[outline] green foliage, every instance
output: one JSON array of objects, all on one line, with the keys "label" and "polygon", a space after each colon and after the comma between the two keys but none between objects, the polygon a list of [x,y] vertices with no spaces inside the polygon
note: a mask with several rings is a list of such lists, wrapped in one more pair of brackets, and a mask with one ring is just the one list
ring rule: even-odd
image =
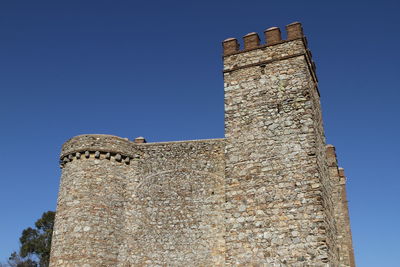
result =
[{"label": "green foliage", "polygon": [[[8,262],[8,266],[13,267],[38,267],[37,262],[36,262],[31,259],[25,259],[21,258],[21,256],[15,252],[13,252],[9,258]],[[7,265],[3,265],[4,267]]]},{"label": "green foliage", "polygon": [[[30,227],[24,229],[20,238],[20,242],[21,246],[18,255],[16,252],[12,253],[9,259],[8,264],[13,267],[45,267],[49,266],[51,243],[53,228],[54,224],[55,212],[51,211],[43,213],[42,217],[35,222],[35,227],[34,229]],[[32,258],[37,259],[37,261],[32,259]]]}]

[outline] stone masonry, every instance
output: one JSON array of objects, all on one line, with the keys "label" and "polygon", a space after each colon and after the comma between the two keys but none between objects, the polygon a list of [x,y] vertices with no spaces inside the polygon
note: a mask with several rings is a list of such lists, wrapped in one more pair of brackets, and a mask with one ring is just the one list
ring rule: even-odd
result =
[{"label": "stone masonry", "polygon": [[287,39],[282,41],[280,29],[275,27],[265,30],[266,44],[261,44],[257,32],[244,35],[244,47],[241,51],[238,41],[232,37],[223,42],[225,106],[225,138],[218,139],[154,143],[147,143],[144,138],[137,138],[133,141],[109,135],[81,135],[68,140],[63,146],[60,159],[62,172],[51,255],[50,266],[286,266],[355,266],[345,185],[346,181],[343,169],[338,167],[335,148],[325,142],[315,65],[300,23],[286,25]]}]

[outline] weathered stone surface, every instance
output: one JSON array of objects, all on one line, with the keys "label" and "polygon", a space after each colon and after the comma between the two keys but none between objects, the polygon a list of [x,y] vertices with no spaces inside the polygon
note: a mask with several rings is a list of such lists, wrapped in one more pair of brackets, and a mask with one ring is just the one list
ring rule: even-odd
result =
[{"label": "weathered stone surface", "polygon": [[[63,167],[52,250],[52,266],[122,266],[165,266],[186,266],[188,262],[195,266],[224,266],[224,242],[225,225],[224,206],[225,202],[224,187],[224,148],[225,141],[221,139],[163,143],[140,143],[128,142],[121,152],[115,145],[116,137],[101,135],[85,135],[82,142],[82,135],[72,139],[63,147],[62,155],[81,149],[94,152],[87,158],[74,159]],[[100,153],[98,144],[102,144],[106,148],[112,148],[116,156],[109,158],[110,152]],[[141,155],[133,159],[127,157],[122,161],[122,154]],[[78,144],[87,140],[91,142],[86,144]]]},{"label": "weathered stone surface", "polygon": [[279,29],[273,28],[268,31],[269,44],[261,45],[255,33],[245,36],[245,50],[240,51],[236,39],[229,39],[224,42],[225,138],[219,139],[157,143],[147,143],[141,136],[133,141],[109,135],[83,135],[72,138],[64,144],[60,158],[62,172],[50,266],[294,266],[355,266],[345,188],[345,178],[342,170],[338,169],[336,156],[333,146],[326,146],[315,69],[300,24],[295,23],[288,26],[289,40],[281,40]]},{"label": "weathered stone surface", "polygon": [[[325,154],[325,144],[318,92],[310,70],[306,55],[306,48],[302,39],[226,57],[224,63],[225,99],[226,175],[226,194],[229,205],[226,212],[228,218],[226,243],[227,251],[226,257],[228,265],[243,263],[250,265],[267,265],[287,264],[291,266],[302,263],[315,266],[330,263],[335,267],[338,262],[336,239],[337,234],[333,221],[332,189],[329,179]],[[262,61],[273,60],[264,65]]]},{"label": "weathered stone surface", "polygon": [[334,188],[332,195],[333,202],[335,203],[334,212],[335,210],[335,219],[336,227],[338,231],[337,234],[339,254],[339,260],[340,266],[347,267],[355,267],[354,253],[352,245],[352,236],[350,226],[345,184],[346,184],[346,179],[343,168],[339,168],[337,162],[335,147],[331,145],[326,145],[326,151],[330,175],[331,182]]}]

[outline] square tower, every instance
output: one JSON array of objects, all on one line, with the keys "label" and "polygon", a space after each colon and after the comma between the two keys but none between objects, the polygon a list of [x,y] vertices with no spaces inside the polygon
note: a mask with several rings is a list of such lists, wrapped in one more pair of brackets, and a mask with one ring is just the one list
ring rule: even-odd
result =
[{"label": "square tower", "polygon": [[243,264],[247,266],[285,264],[296,266],[337,266],[338,262],[337,230],[334,215],[334,206],[333,195],[335,186],[330,179],[325,150],[325,140],[315,68],[301,24],[296,22],[286,26],[287,40],[282,40],[279,28],[273,27],[265,31],[266,44],[261,45],[259,35],[253,32],[244,36],[244,49],[240,51],[237,39],[229,38],[223,42],[224,54],[225,121],[226,155],[225,161],[226,197],[227,204],[226,213],[226,261],[228,265]]}]

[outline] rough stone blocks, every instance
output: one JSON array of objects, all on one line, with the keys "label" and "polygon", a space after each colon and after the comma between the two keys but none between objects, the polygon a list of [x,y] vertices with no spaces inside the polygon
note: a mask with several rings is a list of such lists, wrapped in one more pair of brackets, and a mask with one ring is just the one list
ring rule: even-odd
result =
[{"label": "rough stone blocks", "polygon": [[224,41],[225,138],[217,139],[160,143],[148,143],[142,136],[133,141],[109,135],[85,135],[74,137],[64,144],[61,155],[62,173],[51,256],[50,266],[355,266],[343,170],[338,167],[334,147],[325,143],[315,66],[300,23],[293,23],[287,26],[288,40],[282,40],[280,29],[273,27],[265,31],[267,43],[262,45],[257,33],[244,35],[244,50],[240,50],[238,41],[232,37]]}]

